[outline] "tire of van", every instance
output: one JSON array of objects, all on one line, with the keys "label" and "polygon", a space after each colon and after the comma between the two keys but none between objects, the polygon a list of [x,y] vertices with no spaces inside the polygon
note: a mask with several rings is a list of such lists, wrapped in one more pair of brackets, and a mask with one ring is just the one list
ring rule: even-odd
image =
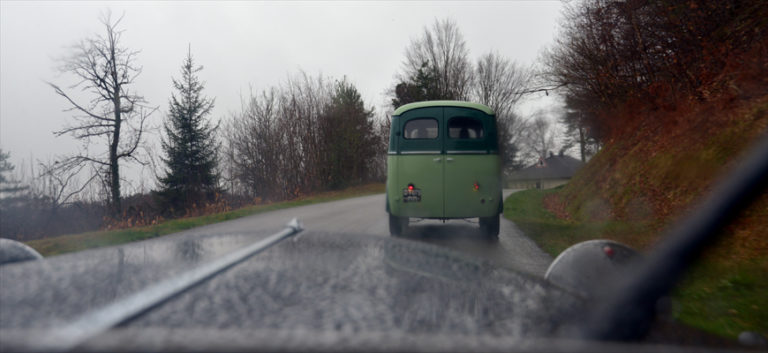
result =
[{"label": "tire of van", "polygon": [[404,217],[399,217],[389,214],[389,230],[391,236],[398,236],[402,234],[407,228],[409,219]]},{"label": "tire of van", "polygon": [[480,217],[479,220],[481,230],[484,234],[486,238],[492,241],[497,241],[500,228],[500,215],[497,215],[489,217]]}]

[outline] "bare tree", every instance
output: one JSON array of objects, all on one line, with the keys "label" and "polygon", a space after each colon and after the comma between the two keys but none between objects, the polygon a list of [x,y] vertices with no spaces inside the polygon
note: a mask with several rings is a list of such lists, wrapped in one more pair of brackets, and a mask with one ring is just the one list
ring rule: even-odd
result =
[{"label": "bare tree", "polygon": [[283,130],[279,126],[279,93],[275,88],[257,95],[251,94],[250,98],[243,106],[243,111],[235,116],[227,127],[225,135],[228,152],[227,156],[231,169],[229,177],[233,180],[230,191],[234,191],[235,187],[234,181],[238,181],[237,188],[243,188],[249,196],[258,197],[269,200],[280,199],[284,197],[282,184],[284,180],[280,166],[284,161],[279,154],[287,148]]},{"label": "bare tree", "polygon": [[236,126],[240,115],[237,113],[231,113],[230,118],[222,121],[221,138],[222,147],[219,150],[219,155],[218,174],[221,175],[220,182],[220,187],[232,194],[237,195],[245,195],[246,191],[243,185],[237,176],[236,162],[237,164],[235,145],[238,131]]},{"label": "bare tree", "polygon": [[[570,109],[584,113],[570,115],[581,129],[589,129],[592,138],[603,142],[623,133],[632,133],[633,123],[637,121],[632,115],[615,114],[615,110],[627,104],[637,103],[653,108],[674,109],[677,102],[687,99],[708,100],[720,94],[733,94],[738,90],[733,82],[735,76],[730,73],[731,67],[738,67],[739,75],[745,75],[750,65],[735,58],[745,55],[765,58],[768,50],[764,44],[767,35],[764,13],[768,12],[768,2],[731,0],[712,1],[698,0],[683,1],[637,0],[618,1],[608,0],[579,0],[565,5],[559,34],[555,40],[555,45],[542,57],[545,68],[542,76],[554,87],[560,87]],[[667,119],[660,115],[647,115],[648,122]],[[765,69],[754,66],[755,70],[762,73]]]},{"label": "bare tree", "polygon": [[320,177],[323,167],[324,157],[321,142],[323,138],[320,128],[320,122],[331,99],[332,89],[332,81],[326,79],[321,75],[314,77],[302,71],[297,75],[289,78],[281,88],[280,123],[284,132],[288,148],[282,159],[285,167],[280,169],[285,173],[285,193],[288,197],[292,197],[321,188],[324,182]]},{"label": "bare tree", "polygon": [[528,82],[531,78],[530,71],[525,69],[505,58],[495,52],[490,52],[480,57],[478,61],[476,69],[474,92],[475,97],[479,102],[488,106],[494,110],[498,116],[505,116],[511,114],[515,104],[526,94]]},{"label": "bare tree", "polygon": [[546,111],[537,111],[534,115],[533,119],[526,122],[523,127],[520,141],[521,143],[521,158],[526,162],[530,163],[540,159],[546,158],[557,149],[557,144],[556,140],[557,134],[556,128],[552,122],[546,117]]},{"label": "bare tree", "polygon": [[[72,55],[64,59],[60,71],[74,76],[78,81],[68,89],[78,88],[93,96],[87,103],[78,102],[74,96],[55,84],[48,82],[57,94],[65,98],[71,107],[65,111],[74,112],[74,123],[54,132],[58,136],[68,134],[83,141],[84,148],[81,152],[62,161],[60,170],[70,170],[79,168],[84,164],[93,164],[110,191],[109,201],[115,214],[121,211],[120,176],[119,163],[122,159],[143,163],[137,156],[137,150],[140,144],[145,127],[146,119],[158,109],[147,107],[144,98],[129,89],[141,72],[141,68],[135,64],[138,51],[131,50],[121,45],[122,31],[117,29],[122,17],[113,22],[109,12],[99,19],[104,26],[105,33],[82,40],[74,46]],[[88,147],[95,141],[107,143],[107,153],[92,152]]]},{"label": "bare tree", "polygon": [[480,103],[487,105],[496,112],[500,147],[500,153],[503,157],[502,161],[505,167],[510,167],[514,166],[518,151],[521,146],[517,146],[522,126],[522,122],[514,111],[514,105],[527,93],[529,81],[531,80],[531,71],[525,69],[494,52],[489,52],[479,59],[476,67],[475,80],[473,88],[474,99]]},{"label": "bare tree", "polygon": [[472,65],[468,58],[469,53],[462,35],[456,23],[449,19],[435,20],[431,29],[425,26],[423,36],[411,42],[405,53],[406,58],[403,64],[403,73],[398,81],[409,82],[421,75],[428,74],[434,81],[434,95],[439,99],[447,99],[464,100],[469,97],[473,76]]}]

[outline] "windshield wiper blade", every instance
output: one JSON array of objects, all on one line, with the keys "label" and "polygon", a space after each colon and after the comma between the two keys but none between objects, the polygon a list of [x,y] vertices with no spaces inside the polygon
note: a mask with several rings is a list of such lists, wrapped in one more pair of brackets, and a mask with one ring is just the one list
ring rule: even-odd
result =
[{"label": "windshield wiper blade", "polygon": [[748,153],[727,177],[716,186],[713,191],[702,203],[679,222],[664,233],[662,242],[635,270],[634,274],[618,284],[597,309],[583,332],[583,336],[589,339],[622,341],[631,340],[638,340],[645,336],[655,315],[658,300],[670,293],[683,273],[705,248],[715,240],[725,226],[732,222],[740,213],[765,192],[768,185],[768,134],[764,133]]}]

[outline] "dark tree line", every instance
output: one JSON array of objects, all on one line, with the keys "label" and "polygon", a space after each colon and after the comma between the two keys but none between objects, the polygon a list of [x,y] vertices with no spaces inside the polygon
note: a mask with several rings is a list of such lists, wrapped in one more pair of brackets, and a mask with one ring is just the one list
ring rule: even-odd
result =
[{"label": "dark tree line", "polygon": [[593,139],[604,140],[614,128],[624,123],[603,112],[631,101],[652,104],[662,108],[678,99],[704,100],[730,89],[731,76],[724,74],[724,68],[741,53],[761,47],[764,54],[768,7],[766,0],[690,0],[686,1],[642,0],[613,1],[605,0],[584,0],[570,4],[566,10],[561,33],[554,46],[546,56],[547,77],[554,85],[564,87],[568,108],[572,113],[567,120],[576,129],[582,128]]},{"label": "dark tree line", "polygon": [[324,150],[320,173],[323,179],[325,187],[336,189],[364,182],[375,178],[374,157],[383,151],[380,136],[376,135],[373,110],[365,108],[362,98],[356,88],[350,83],[343,80],[336,83],[332,93],[331,100],[323,117],[320,122],[320,129],[322,136],[321,146]]},{"label": "dark tree line", "polygon": [[373,110],[366,108],[357,89],[345,79],[333,82],[325,80],[322,76],[315,78],[303,73],[290,79],[283,85],[250,96],[241,112],[234,116],[226,132],[224,153],[227,165],[225,170],[230,190],[266,200],[279,200],[292,198],[315,191],[346,187],[379,178],[382,172],[378,155],[384,150],[383,141],[373,117]]}]

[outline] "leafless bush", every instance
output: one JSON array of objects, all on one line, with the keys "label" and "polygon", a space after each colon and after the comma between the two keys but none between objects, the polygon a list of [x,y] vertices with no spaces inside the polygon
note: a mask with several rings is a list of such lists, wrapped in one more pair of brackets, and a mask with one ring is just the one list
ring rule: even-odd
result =
[{"label": "leafless bush", "polygon": [[[571,108],[583,112],[579,116],[590,128],[595,138],[602,139],[614,129],[627,123],[601,113],[631,101],[653,106],[665,107],[680,99],[706,100],[718,93],[730,89],[734,74],[724,71],[730,61],[737,60],[740,54],[761,46],[765,54],[768,2],[761,0],[746,1],[734,0],[715,1],[711,0],[678,1],[646,0],[611,1],[606,0],[582,0],[567,7],[561,33],[554,46],[545,57],[548,78],[553,84],[563,87]],[[760,55],[764,64],[767,56]]]},{"label": "leafless bush", "polygon": [[361,183],[372,179],[381,173],[381,159],[378,155],[382,152],[381,136],[374,123],[372,109],[366,109],[355,87],[345,80],[335,82],[302,73],[289,79],[282,85],[249,96],[240,113],[233,116],[226,129],[224,147],[230,192],[240,191],[257,200],[280,200],[293,198],[314,191],[337,188]]}]

